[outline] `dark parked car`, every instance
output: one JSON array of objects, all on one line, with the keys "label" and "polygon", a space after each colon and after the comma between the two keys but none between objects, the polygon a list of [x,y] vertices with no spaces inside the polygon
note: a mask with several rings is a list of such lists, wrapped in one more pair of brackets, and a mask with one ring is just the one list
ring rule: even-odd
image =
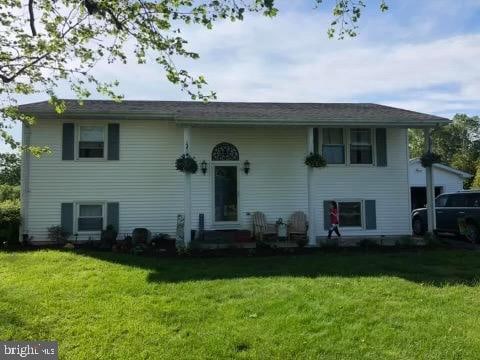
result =
[{"label": "dark parked car", "polygon": [[[435,199],[436,215],[436,231],[439,233],[448,233],[460,235],[459,221],[464,224],[463,235],[471,242],[480,242],[480,191],[461,191],[463,192],[441,194]],[[412,224],[413,230],[416,235],[423,235],[427,229],[427,210],[423,208],[412,210]]]}]

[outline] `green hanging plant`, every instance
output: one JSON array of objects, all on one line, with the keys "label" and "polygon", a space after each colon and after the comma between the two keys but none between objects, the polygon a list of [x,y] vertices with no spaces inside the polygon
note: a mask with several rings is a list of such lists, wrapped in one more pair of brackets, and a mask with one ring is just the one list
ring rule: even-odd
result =
[{"label": "green hanging plant", "polygon": [[183,155],[179,157],[176,161],[175,165],[177,170],[182,172],[189,173],[193,174],[197,172],[198,168],[198,165],[195,159],[188,154],[183,154]]},{"label": "green hanging plant", "polygon": [[425,152],[420,158],[421,165],[424,167],[431,167],[434,163],[438,163],[441,162],[441,157],[439,154],[432,152]]},{"label": "green hanging plant", "polygon": [[322,155],[314,153],[310,153],[306,158],[305,161],[305,165],[306,165],[313,168],[321,168],[326,167],[327,163],[325,159]]}]

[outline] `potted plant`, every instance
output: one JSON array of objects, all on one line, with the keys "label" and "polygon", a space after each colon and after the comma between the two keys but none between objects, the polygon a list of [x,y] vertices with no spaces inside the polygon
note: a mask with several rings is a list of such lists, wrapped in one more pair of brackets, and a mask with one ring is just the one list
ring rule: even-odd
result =
[{"label": "potted plant", "polygon": [[193,174],[197,172],[198,168],[198,165],[194,157],[193,157],[189,154],[182,154],[176,161],[175,165],[177,170],[182,172],[189,173]]},{"label": "potted plant", "polygon": [[327,163],[324,157],[321,155],[317,153],[310,153],[305,159],[305,165],[306,165],[313,168],[321,168],[326,167]]},{"label": "potted plant", "polygon": [[426,167],[430,167],[435,163],[437,163],[441,162],[441,157],[439,154],[432,152],[425,152],[420,158],[421,165],[426,168]]}]

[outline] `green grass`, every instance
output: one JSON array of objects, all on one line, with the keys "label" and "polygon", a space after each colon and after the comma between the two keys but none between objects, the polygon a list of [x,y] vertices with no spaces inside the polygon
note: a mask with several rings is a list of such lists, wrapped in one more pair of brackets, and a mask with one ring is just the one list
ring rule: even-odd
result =
[{"label": "green grass", "polygon": [[480,253],[461,251],[434,251],[379,254],[344,253],[262,258],[156,259],[106,253],[78,253],[55,251],[39,251],[20,253],[0,253],[0,340],[47,339],[58,340],[62,359],[228,359],[232,358],[285,359],[302,358],[321,359],[453,359],[478,358],[480,351]]}]

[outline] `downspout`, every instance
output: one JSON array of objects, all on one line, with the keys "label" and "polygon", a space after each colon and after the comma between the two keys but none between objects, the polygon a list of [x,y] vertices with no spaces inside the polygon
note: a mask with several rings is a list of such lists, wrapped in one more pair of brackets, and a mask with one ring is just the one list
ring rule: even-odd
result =
[{"label": "downspout", "polygon": [[24,237],[28,238],[29,231],[28,224],[29,195],[30,189],[30,160],[31,156],[28,148],[30,145],[31,130],[30,125],[22,124],[22,145],[26,150],[22,151],[21,162],[21,222],[20,229],[19,233],[20,241],[23,241]]}]

